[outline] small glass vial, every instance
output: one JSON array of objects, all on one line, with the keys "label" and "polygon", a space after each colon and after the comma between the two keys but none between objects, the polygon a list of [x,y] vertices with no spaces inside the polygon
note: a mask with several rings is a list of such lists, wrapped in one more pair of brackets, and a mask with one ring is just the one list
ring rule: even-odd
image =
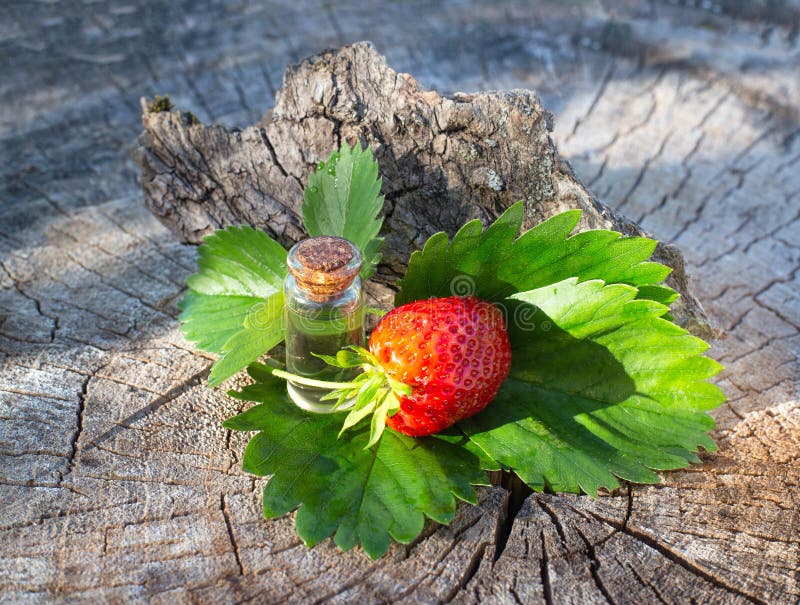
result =
[{"label": "small glass vial", "polygon": [[[364,346],[364,296],[359,272],[362,264],[362,258],[358,247],[345,239],[329,236],[320,236],[301,241],[292,247],[287,258],[289,273],[285,281],[286,331],[286,364],[288,372],[301,376],[318,380],[339,382],[349,380],[358,372],[358,368],[342,369],[331,366],[312,354],[335,355],[342,348],[349,345]],[[290,379],[287,384],[288,393],[297,406],[308,411],[320,413],[333,412],[335,401],[319,400],[328,390],[293,383]]]}]

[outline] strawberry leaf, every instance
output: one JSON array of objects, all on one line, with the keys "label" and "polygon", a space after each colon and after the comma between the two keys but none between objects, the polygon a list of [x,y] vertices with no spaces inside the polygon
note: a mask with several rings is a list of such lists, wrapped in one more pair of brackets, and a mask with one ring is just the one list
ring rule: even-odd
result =
[{"label": "strawberry leaf", "polygon": [[452,520],[456,507],[456,498],[474,503],[478,500],[472,484],[486,484],[486,476],[480,469],[479,458],[453,437],[416,439],[386,429],[375,447],[365,449],[369,436],[368,427],[348,431],[339,439],[343,414],[308,414],[288,400],[284,382],[273,377],[268,369],[254,368],[253,377],[261,381],[230,394],[237,398],[262,403],[225,422],[224,426],[234,430],[259,432],[249,441],[243,460],[243,470],[261,476],[271,475],[263,494],[264,515],[268,518],[279,517],[297,508],[296,531],[309,547],[332,535],[339,548],[347,550],[360,543],[367,554],[374,559],[385,553],[392,539],[408,544],[422,532],[425,517],[446,524]]},{"label": "strawberry leaf", "polygon": [[182,322],[181,331],[186,339],[192,342],[201,350],[221,354],[226,343],[233,335],[241,331],[246,318],[257,304],[264,302],[263,298],[252,296],[223,296],[202,294],[190,289],[185,294],[179,305],[182,312],[180,318]]},{"label": "strawberry leaf", "polygon": [[512,206],[484,231],[479,219],[466,223],[451,240],[442,232],[432,235],[422,249],[411,255],[406,275],[400,282],[400,290],[394,299],[396,305],[427,298],[471,294],[488,301],[500,301],[516,292],[534,289],[572,277],[583,279],[601,279],[609,283],[623,283],[642,287],[641,295],[666,304],[674,300],[675,292],[666,286],[655,286],[665,279],[671,270],[663,265],[648,261],[658,242],[645,237],[623,237],[617,232],[602,230],[585,231],[570,236],[580,217],[580,210],[568,211],[550,218],[517,237],[523,221],[523,203],[519,202]]},{"label": "strawberry leaf", "polygon": [[286,275],[286,250],[265,233],[250,227],[242,226],[222,229],[207,237],[199,248],[198,271],[187,279],[188,290],[180,304],[183,335],[201,349],[223,355],[212,367],[208,386],[217,385],[254,361],[284,339],[283,312],[283,281]]},{"label": "strawberry leaf", "polygon": [[598,280],[581,282],[572,278],[556,284],[514,295],[506,301],[513,358],[510,376],[494,400],[482,413],[459,424],[469,437],[495,464],[513,471],[533,489],[596,494],[599,488],[615,489],[619,478],[640,483],[657,483],[656,470],[678,469],[699,461],[695,453],[699,445],[710,451],[716,447],[707,433],[715,424],[705,412],[721,404],[725,399],[721,389],[705,381],[720,371],[721,365],[702,355],[709,345],[661,317],[668,311],[664,304],[637,298],[637,288],[620,284],[606,285]]},{"label": "strawberry leaf", "polygon": [[[183,335],[200,349],[222,355],[212,368],[208,386],[216,386],[256,360],[283,340],[285,333],[283,322],[283,281],[286,275],[286,251],[265,233],[247,226],[221,229],[205,239],[199,251],[198,271],[186,281],[189,289],[180,304]],[[309,186],[305,189],[302,212],[306,227],[311,236],[330,235],[345,237],[360,247],[365,261],[361,273],[365,278],[372,274],[379,260],[383,239],[377,236],[383,221],[378,217],[384,198],[380,193],[381,181],[371,151],[345,145],[309,176]]]},{"label": "strawberry leaf", "polygon": [[381,257],[380,250],[384,239],[378,236],[383,220],[378,217],[385,198],[380,194],[381,180],[378,176],[378,166],[369,148],[361,149],[359,145],[352,147],[345,143],[337,152],[332,153],[327,162],[321,163],[316,171],[309,176],[308,186],[304,191],[302,210],[303,221],[310,236],[327,235],[343,237],[357,245],[362,252],[363,262],[361,273],[364,280],[372,275]]}]

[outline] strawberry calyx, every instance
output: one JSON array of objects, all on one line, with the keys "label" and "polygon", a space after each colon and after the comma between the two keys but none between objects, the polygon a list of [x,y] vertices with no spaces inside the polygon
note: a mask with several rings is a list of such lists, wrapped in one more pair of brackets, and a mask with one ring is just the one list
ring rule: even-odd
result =
[{"label": "strawberry calyx", "polygon": [[333,410],[350,410],[339,433],[340,437],[347,430],[355,426],[371,415],[370,437],[365,449],[370,448],[378,442],[385,428],[386,418],[400,410],[400,397],[410,395],[412,391],[411,387],[389,376],[374,356],[363,347],[349,346],[337,352],[335,356],[314,354],[331,366],[346,369],[361,367],[363,371],[352,380],[347,382],[322,381],[297,375],[278,369],[272,369],[273,375],[290,381],[294,383],[329,390],[320,400],[334,401]]}]

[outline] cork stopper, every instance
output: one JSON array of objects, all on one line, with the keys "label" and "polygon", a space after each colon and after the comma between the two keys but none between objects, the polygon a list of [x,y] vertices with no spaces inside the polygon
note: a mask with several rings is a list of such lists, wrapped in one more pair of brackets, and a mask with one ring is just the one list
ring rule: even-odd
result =
[{"label": "cork stopper", "polygon": [[361,254],[357,246],[345,239],[331,236],[319,236],[300,241],[290,249],[287,260],[288,268],[300,288],[314,301],[324,301],[336,296],[350,286],[360,271],[362,263]]}]

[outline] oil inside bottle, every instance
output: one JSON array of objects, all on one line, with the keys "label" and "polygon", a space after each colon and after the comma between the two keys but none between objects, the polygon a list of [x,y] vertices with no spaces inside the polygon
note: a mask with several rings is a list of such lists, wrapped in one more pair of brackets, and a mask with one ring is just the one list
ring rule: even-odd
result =
[{"label": "oil inside bottle", "polygon": [[[359,249],[349,241],[337,237],[321,236],[301,241],[290,250],[287,260],[289,271],[284,287],[286,304],[286,363],[288,372],[300,377],[329,382],[347,382],[359,372],[358,368],[342,369],[330,365],[314,355],[334,355],[348,345],[364,346],[364,300],[361,280],[358,274],[361,267],[361,255]],[[287,387],[290,397],[299,407],[312,412],[326,413],[334,411],[335,400],[322,400],[329,390],[289,380]]]},{"label": "oil inside bottle", "polygon": [[[359,305],[351,314],[344,314],[337,308],[320,310],[312,315],[307,315],[289,308],[287,315],[286,366],[288,372],[323,381],[341,382],[350,380],[359,372],[358,368],[338,368],[328,364],[313,354],[321,354],[335,356],[339,350],[349,345],[364,346],[364,312],[363,305]],[[295,403],[306,410],[323,413],[333,411],[334,400],[320,400],[329,390],[289,382],[288,387],[290,395]]]}]

